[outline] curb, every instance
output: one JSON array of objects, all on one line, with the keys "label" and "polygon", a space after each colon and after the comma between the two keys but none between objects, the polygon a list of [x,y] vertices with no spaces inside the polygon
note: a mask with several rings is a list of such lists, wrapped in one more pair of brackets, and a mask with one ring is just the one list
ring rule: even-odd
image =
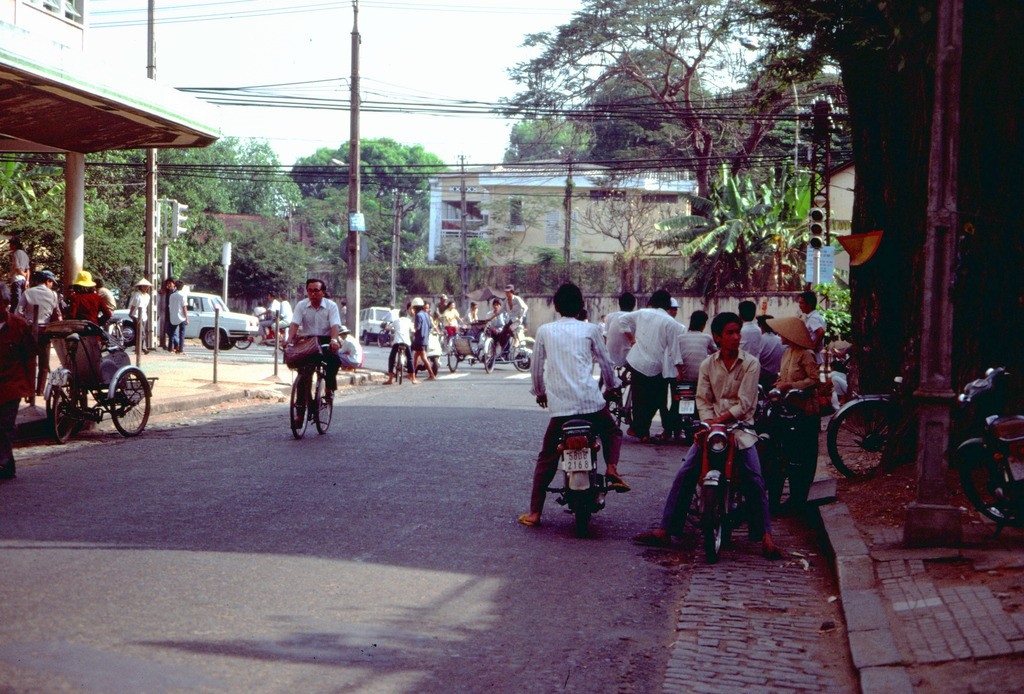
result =
[{"label": "curb", "polygon": [[862,694],[912,694],[913,688],[909,674],[900,656],[881,594],[876,585],[873,561],[848,509],[844,503],[818,507],[828,549],[833,561],[833,567],[839,586],[840,599],[847,628],[847,634],[852,663],[858,673]]},{"label": "curb", "polygon": [[[208,407],[232,400],[288,398],[291,386],[287,383],[248,384],[244,387],[232,388],[212,382],[200,388],[209,388],[210,392],[168,399],[151,400],[150,416],[164,414]],[[45,406],[26,406],[19,409],[15,425],[14,438],[15,442],[43,438],[51,436]],[[368,371],[345,372],[341,371],[338,375],[338,388],[372,385],[384,381],[384,375],[378,372]]]}]

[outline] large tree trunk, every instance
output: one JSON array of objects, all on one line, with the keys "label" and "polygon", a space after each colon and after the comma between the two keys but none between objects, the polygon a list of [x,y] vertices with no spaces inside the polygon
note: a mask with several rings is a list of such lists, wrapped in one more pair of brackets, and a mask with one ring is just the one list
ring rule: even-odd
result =
[{"label": "large tree trunk", "polygon": [[[894,377],[902,376],[909,393],[919,382],[919,347],[924,243],[926,228],[930,130],[934,74],[932,67],[923,60],[906,61],[906,53],[923,56],[931,54],[935,32],[905,33],[902,51],[854,51],[843,59],[842,72],[849,105],[857,169],[853,232],[884,231],[883,241],[873,258],[863,265],[851,268],[852,328],[857,367],[852,386],[863,393],[889,392]],[[916,435],[905,435],[887,452],[888,463],[912,460],[916,453]],[[912,433],[916,419],[912,412],[906,412],[906,427]]]},{"label": "large tree trunk", "polygon": [[1024,373],[1024,222],[1024,135],[1021,130],[1024,117],[1024,62],[1021,58],[1020,38],[1024,30],[1024,5],[1018,0],[964,1],[964,50],[961,118],[962,122],[959,184],[961,232],[959,238],[957,275],[953,293],[955,324],[954,356],[954,388],[982,375],[984,368],[1003,365],[1015,376],[1010,392],[1012,413],[1024,410],[1024,392],[1021,386]]},{"label": "large tree trunk", "polygon": [[[902,375],[911,390],[919,381],[923,244],[926,226],[929,135],[933,99],[935,23],[921,24],[916,8],[910,5],[899,22],[902,32],[898,51],[851,52],[840,61],[848,99],[857,171],[853,231],[857,233],[880,229],[886,233],[876,255],[864,265],[850,269],[854,341],[860,348],[859,391],[885,392],[894,376]],[[1024,174],[1024,142],[1019,125],[1024,112],[1024,63],[1019,56],[1019,37],[1024,29],[1024,8],[1018,0],[991,0],[984,2],[965,1],[962,124],[959,182],[960,208],[954,301],[954,390],[982,374],[986,367],[1004,365],[1018,376],[1024,374]],[[1020,410],[1024,396],[1018,379],[1010,390],[1013,407]],[[914,456],[914,442],[908,439],[895,457]]]}]

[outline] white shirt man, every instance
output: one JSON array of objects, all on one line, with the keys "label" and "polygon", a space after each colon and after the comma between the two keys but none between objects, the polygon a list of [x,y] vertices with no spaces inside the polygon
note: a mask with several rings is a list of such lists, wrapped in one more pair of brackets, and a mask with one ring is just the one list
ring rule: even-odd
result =
[{"label": "white shirt man", "polygon": [[363,356],[362,349],[357,340],[354,339],[346,326],[342,326],[339,332],[341,343],[338,353],[339,358],[343,368],[348,368],[352,369],[360,367],[363,361]]},{"label": "white shirt man", "polygon": [[622,329],[633,343],[626,360],[633,375],[632,393],[634,402],[632,432],[643,442],[649,441],[651,422],[655,413],[666,401],[667,383],[663,375],[667,363],[680,364],[677,339],[681,325],[668,313],[671,298],[666,290],[658,290],[652,296],[649,303],[651,307],[625,314],[619,320]]}]

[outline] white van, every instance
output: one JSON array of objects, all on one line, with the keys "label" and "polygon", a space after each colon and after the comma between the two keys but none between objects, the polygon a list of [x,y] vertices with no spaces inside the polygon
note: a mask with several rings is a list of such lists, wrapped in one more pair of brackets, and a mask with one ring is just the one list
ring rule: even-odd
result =
[{"label": "white van", "polygon": [[391,308],[375,306],[361,310],[359,314],[360,336],[361,343],[365,345],[377,343],[377,337],[381,330],[381,323],[392,319]]}]

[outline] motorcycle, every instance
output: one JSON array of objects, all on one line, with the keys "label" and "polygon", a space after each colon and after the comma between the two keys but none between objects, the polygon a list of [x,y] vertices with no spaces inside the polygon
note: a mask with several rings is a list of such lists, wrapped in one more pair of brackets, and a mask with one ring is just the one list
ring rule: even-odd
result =
[{"label": "motorcycle", "polygon": [[672,398],[679,403],[678,408],[678,420],[676,424],[676,433],[686,442],[691,442],[700,422],[696,407],[696,396],[697,382],[683,381],[672,383]]},{"label": "motorcycle", "polygon": [[1024,527],[1024,415],[1000,415],[1005,407],[1006,388],[1009,375],[1003,367],[988,369],[984,377],[967,384],[958,398],[962,407],[972,406],[975,421],[983,422],[981,436],[968,439],[959,445],[954,455],[954,467],[958,470],[964,493],[977,511],[996,523],[996,537],[1005,526]]},{"label": "motorcycle", "polygon": [[597,455],[601,445],[591,423],[582,419],[570,419],[562,425],[558,450],[560,454],[559,468],[563,474],[563,486],[559,488],[548,487],[547,492],[557,494],[556,502],[574,515],[575,537],[584,538],[589,535],[589,524],[592,515],[604,508],[606,495],[609,490],[606,476],[597,473]]},{"label": "motorcycle", "polygon": [[804,412],[804,403],[807,397],[817,397],[816,388],[812,386],[802,390],[793,389],[785,393],[778,389],[772,389],[764,396],[765,403],[756,420],[755,426],[759,434],[758,450],[767,489],[769,504],[772,511],[778,511],[785,482],[789,476],[790,460],[786,449],[796,432],[799,419]]},{"label": "motorcycle", "polygon": [[740,477],[740,466],[734,464],[736,445],[733,437],[737,430],[752,431],[749,426],[741,422],[728,425],[700,422],[694,438],[701,458],[701,470],[696,495],[698,514],[706,560],[710,564],[717,563],[722,547],[729,542],[733,531],[746,520],[748,515]]}]

